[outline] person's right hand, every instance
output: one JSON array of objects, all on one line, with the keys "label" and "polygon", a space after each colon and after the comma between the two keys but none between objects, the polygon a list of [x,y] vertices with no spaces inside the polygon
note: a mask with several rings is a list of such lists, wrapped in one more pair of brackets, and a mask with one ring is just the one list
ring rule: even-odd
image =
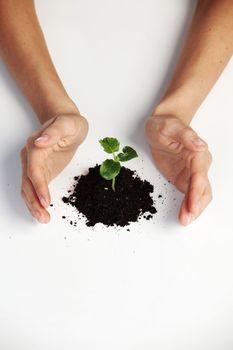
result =
[{"label": "person's right hand", "polygon": [[50,215],[46,209],[50,204],[50,195],[48,185],[51,180],[63,170],[73,157],[78,147],[86,137],[88,130],[88,124],[86,119],[78,113],[62,114],[52,118],[43,124],[41,128],[30,136],[21,152],[22,172],[22,179],[21,194],[31,214],[41,223],[48,223],[50,219]]}]

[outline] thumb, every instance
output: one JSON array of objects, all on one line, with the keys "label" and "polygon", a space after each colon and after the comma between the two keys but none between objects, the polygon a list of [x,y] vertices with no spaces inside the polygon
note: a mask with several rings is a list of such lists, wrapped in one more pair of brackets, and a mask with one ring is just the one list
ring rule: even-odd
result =
[{"label": "thumb", "polygon": [[207,148],[207,144],[202,140],[192,128],[184,124],[182,121],[175,117],[163,116],[155,116],[148,118],[145,124],[145,132],[148,140],[151,146],[152,146],[157,142],[173,150],[174,150],[174,147],[181,145],[191,151],[202,151]]},{"label": "thumb", "polygon": [[56,144],[60,141],[60,139],[64,137],[64,133],[62,128],[60,124],[59,126],[59,123],[56,123],[56,118],[51,124],[42,130],[40,135],[38,136],[34,142],[35,145],[39,147],[48,147],[52,146]]},{"label": "thumb", "polygon": [[206,142],[200,138],[194,130],[190,127],[184,127],[178,135],[178,141],[185,147],[189,150],[192,151],[203,151],[207,146]]}]

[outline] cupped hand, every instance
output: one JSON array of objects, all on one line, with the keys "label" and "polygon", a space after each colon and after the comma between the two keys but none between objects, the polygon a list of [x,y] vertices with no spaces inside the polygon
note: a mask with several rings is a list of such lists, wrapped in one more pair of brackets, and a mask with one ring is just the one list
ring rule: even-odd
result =
[{"label": "cupped hand", "polygon": [[30,136],[21,152],[22,172],[22,179],[21,194],[31,214],[41,223],[48,223],[50,219],[50,215],[46,209],[50,204],[50,195],[48,185],[51,180],[63,170],[73,157],[78,147],[86,137],[88,130],[88,124],[85,118],[79,114],[73,113],[71,114],[62,114],[50,119],[37,131]]},{"label": "cupped hand", "polygon": [[145,134],[150,145],[153,157],[156,164],[161,173],[176,186],[176,188],[185,194],[179,213],[179,220],[181,224],[185,225],[189,224],[200,215],[212,199],[212,195],[210,183],[208,177],[208,172],[212,159],[207,145],[196,133],[192,128],[188,126],[179,119],[172,116],[152,116],[146,121],[145,128]]}]

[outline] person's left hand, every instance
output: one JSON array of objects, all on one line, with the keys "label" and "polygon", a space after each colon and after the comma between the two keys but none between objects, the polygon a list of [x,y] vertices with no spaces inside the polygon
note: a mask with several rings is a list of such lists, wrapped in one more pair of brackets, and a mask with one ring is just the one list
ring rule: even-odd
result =
[{"label": "person's left hand", "polygon": [[152,116],[146,121],[145,128],[146,137],[151,147],[152,155],[157,166],[164,176],[174,184],[185,196],[179,212],[179,219],[181,224],[187,225],[197,218],[210,202],[212,198],[211,188],[208,177],[208,172],[212,159],[207,145],[196,133],[193,129],[185,124],[178,118],[171,116]]},{"label": "person's left hand", "polygon": [[51,180],[64,169],[64,168],[70,161],[74,155],[78,147],[86,137],[88,129],[88,124],[86,119],[78,113],[69,113],[60,115],[52,118],[42,125],[42,127],[28,138],[26,145],[21,151],[22,173],[22,179],[21,194],[31,214],[41,223],[47,223],[51,217],[46,209],[50,203],[50,195],[48,185]]}]

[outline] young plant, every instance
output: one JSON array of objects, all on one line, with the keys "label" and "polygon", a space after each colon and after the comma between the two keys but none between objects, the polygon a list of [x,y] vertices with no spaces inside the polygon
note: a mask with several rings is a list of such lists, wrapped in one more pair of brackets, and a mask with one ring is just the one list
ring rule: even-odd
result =
[{"label": "young plant", "polygon": [[105,152],[112,154],[113,158],[114,159],[108,159],[103,162],[100,167],[100,174],[104,179],[108,180],[112,180],[112,188],[114,192],[115,190],[115,186],[116,176],[120,173],[121,167],[120,161],[121,162],[125,162],[137,157],[138,157],[136,151],[132,148],[128,146],[125,146],[120,153],[117,154],[115,153],[119,151],[120,145],[119,141],[115,138],[110,137],[106,137],[105,139],[99,140],[99,142],[102,146]]}]

